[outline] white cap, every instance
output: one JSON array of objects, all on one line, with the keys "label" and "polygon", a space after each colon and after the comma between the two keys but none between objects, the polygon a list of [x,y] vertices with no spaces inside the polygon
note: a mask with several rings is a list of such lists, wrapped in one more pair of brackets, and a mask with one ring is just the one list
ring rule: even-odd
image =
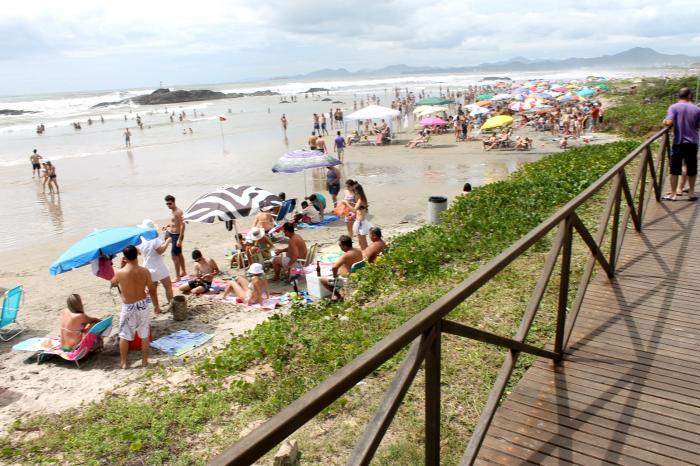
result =
[{"label": "white cap", "polygon": [[247,272],[253,275],[260,275],[264,274],[264,269],[262,264],[258,263],[254,263],[250,265]]}]

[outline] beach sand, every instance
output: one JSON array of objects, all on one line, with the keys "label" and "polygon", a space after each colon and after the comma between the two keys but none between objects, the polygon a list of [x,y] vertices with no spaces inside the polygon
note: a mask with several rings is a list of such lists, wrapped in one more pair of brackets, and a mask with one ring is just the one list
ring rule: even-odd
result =
[{"label": "beach sand", "polygon": [[[13,341],[0,343],[0,369],[4,375],[0,387],[0,428],[4,430],[15,418],[41,413],[53,413],[101,398],[117,389],[127,391],[146,371],[140,367],[140,351],[130,353],[130,370],[119,370],[116,340],[119,298],[110,294],[108,282],[92,275],[87,266],[52,278],[47,270],[52,261],[80,237],[63,237],[30,247],[0,252],[0,287],[9,288],[18,283],[24,285],[26,297],[19,318],[28,329]],[[370,206],[370,222],[383,228],[386,238],[416,228],[424,222],[428,196],[443,195],[453,200],[467,180],[476,186],[503,179],[523,164],[557,150],[558,142],[549,135],[516,129],[516,135],[528,135],[535,140],[534,149],[528,152],[501,151],[483,152],[479,142],[455,143],[452,133],[433,138],[433,148],[409,150],[400,143],[385,147],[353,146],[347,149],[343,176],[357,179],[365,186]],[[89,357],[79,369],[72,363],[55,357],[38,364],[25,353],[11,351],[12,345],[31,337],[57,334],[61,311],[70,292],[81,294],[88,314],[98,317],[115,315],[115,327],[104,351]],[[217,303],[205,297],[189,298],[190,318],[182,322],[174,322],[170,313],[154,317],[152,325],[155,338],[183,329],[206,332],[213,335],[213,340],[183,357],[170,357],[152,348],[150,364],[168,367],[188,366],[219,346],[225,345],[232,336],[252,328],[274,312],[247,308],[240,305]],[[188,270],[194,266],[189,255],[194,247],[200,248],[205,255],[214,258],[223,270],[229,270],[225,252],[232,246],[233,236],[220,223],[211,225],[188,224],[184,247]],[[339,235],[347,232],[342,220],[325,227],[299,232],[309,243],[318,242],[322,251],[338,250],[336,244]],[[324,169],[314,173],[312,187],[325,194]],[[607,142],[616,138],[603,134],[594,134],[591,143]],[[239,222],[239,228],[246,228],[252,221],[245,219]],[[162,226],[164,219],[153,219]],[[167,257],[167,262],[172,272],[172,264]],[[183,209],[189,202],[180,202]],[[292,291],[289,287],[278,291]],[[168,213],[163,207],[163,218]]]}]

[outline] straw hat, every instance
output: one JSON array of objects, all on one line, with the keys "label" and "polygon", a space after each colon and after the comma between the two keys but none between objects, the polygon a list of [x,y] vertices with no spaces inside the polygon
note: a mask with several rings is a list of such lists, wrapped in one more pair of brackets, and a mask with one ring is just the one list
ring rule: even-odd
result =
[{"label": "straw hat", "polygon": [[259,227],[254,227],[252,228],[251,228],[247,235],[247,239],[250,241],[256,241],[262,239],[265,235],[265,230]]},{"label": "straw hat", "polygon": [[137,225],[138,228],[151,229],[157,229],[157,225],[150,219],[145,219],[143,220],[142,220],[141,224]]},{"label": "straw hat", "polygon": [[247,272],[253,275],[260,275],[264,274],[264,269],[262,264],[258,263],[254,263],[250,265]]}]

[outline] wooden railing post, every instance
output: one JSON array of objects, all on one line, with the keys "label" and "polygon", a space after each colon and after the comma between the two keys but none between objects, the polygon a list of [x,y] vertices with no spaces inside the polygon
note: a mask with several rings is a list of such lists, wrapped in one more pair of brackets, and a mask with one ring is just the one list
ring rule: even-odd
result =
[{"label": "wooden railing post", "polygon": [[[614,187],[615,191],[612,218],[613,220],[611,229],[610,250],[608,261],[613,272],[614,275],[616,271],[617,255],[618,250],[617,246],[620,223],[621,208],[620,208],[622,192],[622,182],[618,176]],[[598,227],[605,229],[607,225],[603,225]]]},{"label": "wooden railing post", "polygon": [[570,279],[570,270],[572,250],[573,219],[570,215],[560,222],[560,228],[564,228],[564,238],[562,248],[562,256],[560,281],[556,329],[554,348],[554,352],[563,356],[563,352],[564,330],[566,321],[568,300]]},{"label": "wooden railing post", "polygon": [[640,185],[639,188],[637,214],[638,220],[639,218],[637,232],[642,230],[643,219],[644,199],[645,201],[647,171],[648,167],[648,159],[652,157],[651,149],[647,145],[643,159],[639,162],[642,164],[641,173],[639,181]]},{"label": "wooden railing post", "polygon": [[441,323],[437,322],[432,329],[433,334],[431,342],[426,355],[425,364],[425,466],[439,466],[440,462],[440,442],[441,382]]}]

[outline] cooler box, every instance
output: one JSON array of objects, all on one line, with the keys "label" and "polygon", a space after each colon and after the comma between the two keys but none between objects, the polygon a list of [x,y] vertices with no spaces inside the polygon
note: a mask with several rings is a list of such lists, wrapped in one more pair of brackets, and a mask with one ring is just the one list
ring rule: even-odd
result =
[{"label": "cooler box", "polygon": [[330,296],[331,292],[324,287],[320,282],[315,270],[313,272],[305,275],[306,279],[306,285],[308,293],[312,296],[318,298],[325,298]]}]

